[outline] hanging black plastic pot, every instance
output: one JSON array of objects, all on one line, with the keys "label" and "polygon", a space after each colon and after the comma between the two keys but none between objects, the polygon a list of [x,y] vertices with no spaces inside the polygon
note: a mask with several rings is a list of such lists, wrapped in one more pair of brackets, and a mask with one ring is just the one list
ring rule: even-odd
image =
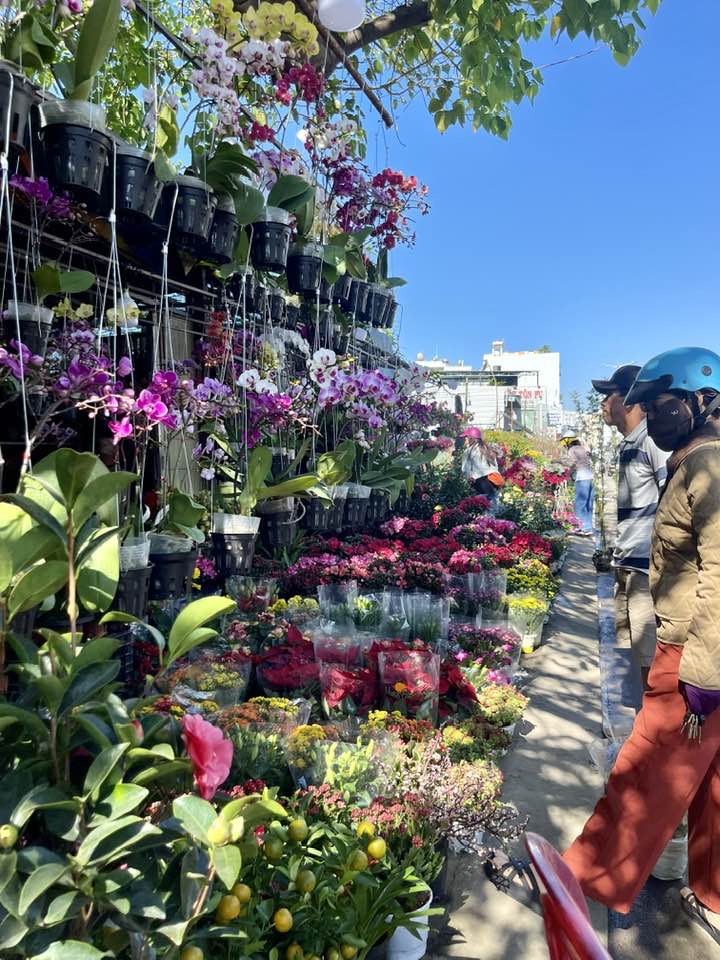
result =
[{"label": "hanging black plastic pot", "polygon": [[274,273],[282,273],[286,270],[291,235],[290,214],[283,209],[275,207],[267,207],[263,213],[252,225],[251,245],[250,254],[252,264],[257,269]]},{"label": "hanging black plastic pot", "polygon": [[105,113],[102,107],[83,101],[64,100],[42,104],[41,108],[42,122],[40,137],[43,145],[44,167],[49,184],[54,193],[64,193],[79,203],[85,204],[90,212],[103,213],[108,211],[107,198],[104,188],[113,149],[111,137],[105,132]]},{"label": "hanging black plastic pot", "polygon": [[159,553],[150,555],[152,566],[149,599],[154,600],[179,599],[187,596],[191,589],[192,579],[197,557],[197,550],[192,550],[187,552],[173,553]]},{"label": "hanging black plastic pot", "polygon": [[286,310],[286,302],[285,297],[282,291],[272,289],[268,291],[268,305],[270,317],[273,323],[280,324],[285,320]]},{"label": "hanging black plastic pot", "polygon": [[156,178],[150,154],[120,142],[116,147],[115,158],[115,209],[119,222],[142,227],[154,218],[162,193],[164,184]]},{"label": "hanging black plastic pot", "polygon": [[256,509],[261,516],[260,531],[263,544],[269,550],[290,546],[294,539],[297,523],[294,498],[289,497],[274,501],[270,500],[260,503]]},{"label": "hanging black plastic pot", "polygon": [[336,282],[335,280],[333,295],[335,300],[339,302],[342,306],[347,300],[349,296],[353,278],[347,273],[337,277]]},{"label": "hanging black plastic pot", "polygon": [[246,575],[251,572],[257,533],[212,533],[213,558],[218,574],[223,580],[230,576]]},{"label": "hanging black plastic pot", "polygon": [[[8,62],[0,60],[0,152],[7,152],[11,158],[17,157],[26,145],[27,126],[36,91],[34,86]],[[5,143],[5,138],[8,127],[8,112],[10,129],[9,146]]]},{"label": "hanging black plastic pot", "polygon": [[332,507],[318,498],[310,498],[307,503],[305,513],[299,524],[305,529],[318,532],[326,531],[330,529],[330,522],[333,517]]},{"label": "hanging black plastic pot", "polygon": [[287,263],[287,270],[288,286],[291,293],[311,297],[316,295],[320,287],[322,275],[322,265],[323,249],[320,244],[303,242],[297,242],[290,247]]},{"label": "hanging black plastic pot", "polygon": [[366,522],[366,518],[369,506],[369,497],[362,498],[348,495],[345,502],[344,525],[349,528],[356,529],[362,526]]},{"label": "hanging black plastic pot", "polygon": [[332,303],[334,291],[334,285],[323,278],[321,278],[319,290],[319,300],[321,304],[328,305]]},{"label": "hanging black plastic pot", "polygon": [[381,491],[373,490],[370,496],[368,508],[366,516],[366,522],[373,525],[380,523],[386,518],[389,507],[389,496]]},{"label": "hanging black plastic pot", "polygon": [[394,324],[399,306],[398,302],[393,295],[389,302],[388,308],[384,322],[385,328],[391,330]]},{"label": "hanging black plastic pot", "polygon": [[174,193],[177,189],[177,197],[174,203],[171,238],[179,248],[200,255],[205,251],[216,207],[216,198],[205,182],[198,177],[190,176],[181,176],[175,182],[167,185],[163,193],[163,204],[168,201],[172,215]]},{"label": "hanging black plastic pot", "polygon": [[238,309],[246,314],[250,314],[254,312],[255,306],[255,298],[256,280],[252,268],[248,268],[247,271],[241,270],[230,279],[227,286],[227,292],[230,299],[238,304]]},{"label": "hanging black plastic pot", "polygon": [[217,197],[217,204],[211,226],[207,250],[205,256],[211,263],[226,264],[232,261],[239,228],[232,197],[222,194]]},{"label": "hanging black plastic pot", "polygon": [[346,297],[340,299],[340,305],[343,311],[354,316],[358,317],[365,308],[370,287],[368,283],[364,281],[352,278],[349,291]]},{"label": "hanging black plastic pot", "polygon": [[302,319],[300,307],[294,304],[287,303],[286,308],[286,321],[285,326],[291,330],[296,330]]},{"label": "hanging black plastic pot", "polygon": [[256,282],[253,300],[253,312],[263,319],[266,313],[268,293],[267,288],[264,284]]},{"label": "hanging black plastic pot", "polygon": [[359,320],[363,323],[376,327],[381,327],[389,304],[390,291],[386,290],[378,284],[370,284],[367,298],[365,308],[359,312]]},{"label": "hanging black plastic pot", "polygon": [[129,570],[122,573],[118,585],[112,609],[130,614],[141,619],[145,616],[149,598],[151,577],[153,570],[153,565],[149,565],[143,568]]}]

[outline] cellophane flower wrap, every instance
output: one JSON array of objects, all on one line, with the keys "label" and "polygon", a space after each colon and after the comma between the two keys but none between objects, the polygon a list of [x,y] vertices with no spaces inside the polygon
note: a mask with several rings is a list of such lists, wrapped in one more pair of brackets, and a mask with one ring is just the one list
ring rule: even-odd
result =
[{"label": "cellophane flower wrap", "polygon": [[405,715],[436,722],[438,711],[440,673],[440,657],[436,654],[428,651],[404,650],[381,652],[378,657],[381,684],[385,708],[392,711],[397,710]]}]

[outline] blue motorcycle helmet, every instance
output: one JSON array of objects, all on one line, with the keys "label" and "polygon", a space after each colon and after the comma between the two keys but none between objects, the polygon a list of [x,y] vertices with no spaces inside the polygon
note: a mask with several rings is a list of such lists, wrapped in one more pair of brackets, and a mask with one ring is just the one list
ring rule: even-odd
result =
[{"label": "blue motorcycle helmet", "polygon": [[697,392],[706,390],[720,393],[720,355],[706,348],[696,347],[682,347],[662,353],[648,361],[641,369],[625,398],[626,406],[641,403],[649,403],[661,393],[676,391],[693,394]]}]

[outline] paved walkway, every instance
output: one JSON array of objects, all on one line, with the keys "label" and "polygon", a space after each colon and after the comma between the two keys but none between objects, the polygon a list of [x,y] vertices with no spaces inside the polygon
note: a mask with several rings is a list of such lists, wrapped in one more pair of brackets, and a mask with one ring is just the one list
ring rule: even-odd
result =
[{"label": "paved walkway", "polygon": [[[626,725],[640,696],[628,651],[617,649],[612,618],[610,578],[596,578],[591,563],[592,543],[574,540],[564,570],[562,591],[556,602],[543,646],[524,662],[531,703],[516,734],[514,747],[503,763],[506,797],[530,818],[529,829],[544,836],[562,851],[579,832],[602,789],[602,779],[590,762],[588,747],[613,725]],[[548,960],[541,918],[497,891],[487,881],[478,858],[462,855],[450,858],[450,900],[443,925],[431,936],[429,957],[459,960]],[[679,908],[677,889],[681,884],[650,880],[630,915],[624,917],[592,904],[592,921],[599,936],[615,960],[720,960],[720,950],[708,935],[689,922]]]}]

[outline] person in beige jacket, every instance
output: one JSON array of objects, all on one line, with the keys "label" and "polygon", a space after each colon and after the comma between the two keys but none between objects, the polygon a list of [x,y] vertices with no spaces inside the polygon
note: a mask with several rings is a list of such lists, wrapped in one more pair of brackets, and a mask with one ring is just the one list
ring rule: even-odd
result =
[{"label": "person in beige jacket", "polygon": [[683,909],[720,943],[720,858],[717,854],[720,821],[720,549],[720,355],[702,348],[684,348],[656,356],[642,368],[625,399],[626,404],[641,403],[646,411],[648,433],[660,449],[673,452],[668,461],[668,478],[657,508],[651,546],[650,584],[657,620],[657,648],[641,709],[631,734],[619,754],[603,796],[581,834],[563,856],[588,896],[620,912],[628,912],[672,835],[688,812],[689,886],[681,891]]}]

